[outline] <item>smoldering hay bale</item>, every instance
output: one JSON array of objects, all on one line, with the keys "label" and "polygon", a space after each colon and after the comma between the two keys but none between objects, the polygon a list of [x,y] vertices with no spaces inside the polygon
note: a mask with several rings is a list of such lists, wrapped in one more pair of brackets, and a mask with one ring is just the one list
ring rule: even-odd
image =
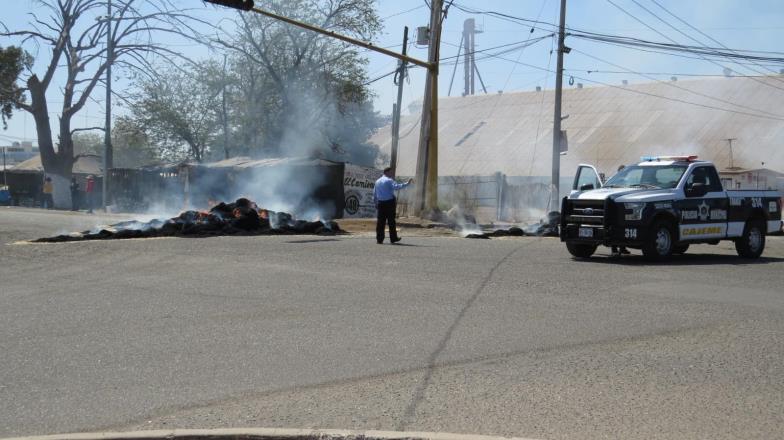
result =
[{"label": "smoldering hay bale", "polygon": [[260,208],[253,202],[247,199],[242,198],[232,203],[220,203],[206,212],[188,210],[171,219],[156,219],[146,222],[135,220],[121,222],[101,229],[43,238],[33,241],[48,243],[95,240],[141,238],[234,235],[265,235],[298,234],[333,235],[342,231],[335,221],[314,221],[298,220],[288,213],[268,211]]}]

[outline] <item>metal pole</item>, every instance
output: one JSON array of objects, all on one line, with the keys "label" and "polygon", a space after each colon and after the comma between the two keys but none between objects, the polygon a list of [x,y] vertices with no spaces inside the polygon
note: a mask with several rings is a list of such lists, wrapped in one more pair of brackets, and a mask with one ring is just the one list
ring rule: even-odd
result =
[{"label": "metal pole", "polygon": [[479,72],[478,68],[475,63],[473,64],[474,70],[479,80],[482,87],[484,93],[487,94],[487,90],[485,85]]},{"label": "metal pole", "polygon": [[458,51],[450,81],[450,83],[448,91],[448,96],[451,96],[451,92],[458,64],[459,64],[459,60],[463,46],[464,38],[465,37],[464,33],[462,37],[461,35],[461,40],[458,49]]},{"label": "metal pole", "polygon": [[464,96],[467,96],[471,94],[471,81],[472,45],[471,41],[472,35],[471,29],[472,30],[474,23],[474,19],[469,18],[464,21],[463,37],[465,54],[464,61]]},{"label": "metal pole", "polygon": [[[396,170],[399,142],[400,119],[401,115],[403,88],[405,78],[407,74],[407,62],[402,59],[399,63],[399,73],[397,77],[398,85],[396,103],[393,108],[393,132],[391,152],[391,165],[393,176],[396,172]],[[408,28],[407,25],[404,29],[402,52],[404,56],[407,54],[408,39]]]},{"label": "metal pole", "polygon": [[737,140],[737,138],[726,138],[728,139],[724,139],[728,142],[729,146],[729,169],[733,169],[734,167],[732,144],[733,141]]},{"label": "metal pole", "polygon": [[3,179],[4,185],[7,185],[7,179],[6,160],[6,148],[8,147],[2,147],[3,153]]},{"label": "metal pole", "polygon": [[560,210],[560,160],[561,126],[562,83],[563,71],[563,61],[565,32],[566,0],[561,0],[557,61],[555,96],[554,110],[553,133],[552,170],[552,189],[550,210]]},{"label": "metal pole", "polygon": [[331,31],[325,30],[309,24],[305,23],[258,8],[254,7],[250,11],[272,18],[282,21],[286,23],[328,36],[356,45],[366,48],[366,49],[381,53],[391,57],[417,65],[421,67],[431,68],[431,64],[408,56],[399,54],[395,52],[381,47],[377,47],[372,43],[360,40]]},{"label": "metal pole", "polygon": [[106,99],[105,140],[103,160],[102,197],[102,206],[104,211],[107,211],[109,169],[112,165],[111,124],[111,68],[113,61],[113,47],[111,19],[112,19],[112,0],[107,0],[107,58],[106,81]]},{"label": "metal pole", "polygon": [[222,86],[222,111],[224,142],[224,159],[229,159],[229,139],[227,115],[226,89],[227,83],[226,77],[227,67],[227,56],[228,55],[224,54]]}]

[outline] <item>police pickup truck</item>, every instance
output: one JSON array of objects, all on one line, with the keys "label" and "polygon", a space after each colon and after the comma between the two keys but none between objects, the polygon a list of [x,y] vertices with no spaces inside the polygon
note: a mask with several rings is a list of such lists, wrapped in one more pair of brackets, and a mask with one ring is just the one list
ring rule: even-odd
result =
[{"label": "police pickup truck", "polygon": [[733,240],[738,254],[746,258],[758,258],[764,250],[766,234],[780,232],[782,227],[782,195],[776,191],[752,190],[724,190],[716,169],[712,163],[698,160],[696,156],[664,156],[660,157],[644,157],[640,163],[625,167],[603,184],[596,169],[589,165],[579,165],[571,194],[562,200],[560,237],[575,258],[589,258],[600,245],[641,249],[644,256],[651,260],[663,260],[674,254],[684,254],[690,244],[701,243],[716,244],[721,240]]}]

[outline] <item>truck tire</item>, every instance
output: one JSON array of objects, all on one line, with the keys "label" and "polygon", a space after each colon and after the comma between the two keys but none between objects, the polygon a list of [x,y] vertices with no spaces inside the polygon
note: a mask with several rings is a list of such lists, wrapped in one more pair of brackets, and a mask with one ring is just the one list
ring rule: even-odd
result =
[{"label": "truck tire", "polygon": [[765,245],[765,227],[764,223],[758,220],[752,220],[747,222],[744,228],[743,235],[735,241],[736,251],[740,257],[754,259],[759,257],[763,253]]},{"label": "truck tire", "polygon": [[590,258],[594,253],[599,245],[587,244],[576,243],[566,242],[567,249],[570,254],[576,258],[585,259]]},{"label": "truck tire", "polygon": [[673,227],[670,222],[664,220],[660,220],[653,223],[650,234],[642,248],[643,256],[650,261],[659,261],[664,260],[672,255],[674,248],[674,244],[676,240]]},{"label": "truck tire", "polygon": [[686,253],[689,248],[689,244],[683,244],[681,245],[676,245],[673,249],[672,253],[678,255],[682,255]]}]

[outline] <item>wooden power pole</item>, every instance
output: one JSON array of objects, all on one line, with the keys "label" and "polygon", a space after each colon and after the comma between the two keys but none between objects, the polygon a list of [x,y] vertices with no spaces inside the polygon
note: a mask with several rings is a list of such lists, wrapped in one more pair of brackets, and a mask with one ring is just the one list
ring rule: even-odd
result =
[{"label": "wooden power pole", "polygon": [[552,172],[551,191],[552,189],[550,209],[552,211],[560,210],[560,157],[562,137],[561,125],[562,119],[561,113],[562,95],[563,65],[563,55],[568,52],[564,44],[565,34],[565,26],[566,0],[561,0],[558,46],[554,110],[553,133]]},{"label": "wooden power pole", "polygon": [[425,88],[425,95],[423,100],[422,117],[416,175],[416,193],[414,210],[416,215],[422,215],[436,209],[438,205],[438,75],[439,53],[442,13],[442,0],[431,0],[431,17],[430,24],[428,62],[429,66]]}]

